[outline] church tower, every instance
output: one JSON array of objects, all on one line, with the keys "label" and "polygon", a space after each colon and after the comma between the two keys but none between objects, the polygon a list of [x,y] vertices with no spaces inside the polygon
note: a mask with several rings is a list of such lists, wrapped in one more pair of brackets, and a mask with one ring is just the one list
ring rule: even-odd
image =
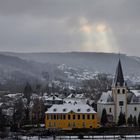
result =
[{"label": "church tower", "polygon": [[118,65],[116,71],[115,77],[112,85],[112,91],[114,102],[115,103],[114,106],[114,120],[116,124],[118,122],[118,118],[121,112],[126,115],[125,116],[127,119],[127,87],[125,83],[123,74],[122,67],[120,59],[119,60]]}]

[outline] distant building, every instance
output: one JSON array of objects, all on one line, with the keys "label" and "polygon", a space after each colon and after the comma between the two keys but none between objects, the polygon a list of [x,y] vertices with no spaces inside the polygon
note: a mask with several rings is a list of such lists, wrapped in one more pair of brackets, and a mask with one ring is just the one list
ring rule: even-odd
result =
[{"label": "distant building", "polygon": [[97,114],[92,107],[91,107],[86,104],[81,104],[75,103],[73,104],[68,104],[58,105],[54,105],[46,112],[45,125],[46,129],[53,128],[65,129],[80,128],[96,128],[97,126]]},{"label": "distant building", "polygon": [[113,79],[112,89],[111,91],[103,92],[97,104],[97,110],[99,117],[100,120],[101,118],[101,117],[103,109],[106,109],[107,115],[109,119],[109,121],[117,123],[118,122],[118,118],[121,112],[124,114],[125,114],[126,119],[126,121],[131,114],[134,118],[135,115],[137,119],[140,112],[140,91],[136,90],[128,90],[128,88],[124,80],[123,72],[122,70],[121,61],[119,60],[114,80]]},{"label": "distant building", "polygon": [[58,96],[53,95],[44,99],[44,104],[47,106],[51,106],[55,104],[63,104],[63,100],[62,99],[57,97]]},{"label": "distant building", "polygon": [[72,93],[66,98],[64,98],[64,102],[67,103],[76,103],[74,102],[86,104],[87,102],[87,100],[84,93],[80,94],[76,94]]}]

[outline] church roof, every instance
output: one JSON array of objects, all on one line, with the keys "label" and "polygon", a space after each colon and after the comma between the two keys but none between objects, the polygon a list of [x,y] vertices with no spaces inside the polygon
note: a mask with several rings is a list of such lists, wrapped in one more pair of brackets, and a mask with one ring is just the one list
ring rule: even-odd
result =
[{"label": "church roof", "polygon": [[120,59],[119,60],[118,65],[116,71],[115,78],[113,84],[113,86],[118,86],[116,85],[123,86],[124,84],[124,78],[123,74],[122,67]]},{"label": "church roof", "polygon": [[[130,99],[130,103],[129,101],[130,105],[132,103],[140,103],[140,90],[131,90],[131,95],[132,95]],[[129,92],[129,94],[130,94],[130,93]]]},{"label": "church roof", "polygon": [[114,101],[112,95],[112,91],[107,91],[109,92],[103,92],[98,102],[99,103],[105,104],[108,103],[114,103]]}]

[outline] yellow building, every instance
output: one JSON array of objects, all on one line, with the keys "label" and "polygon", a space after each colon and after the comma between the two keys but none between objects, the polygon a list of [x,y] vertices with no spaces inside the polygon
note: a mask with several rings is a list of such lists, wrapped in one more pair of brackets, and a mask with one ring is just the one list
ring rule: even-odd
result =
[{"label": "yellow building", "polygon": [[97,114],[94,110],[93,108],[86,104],[74,103],[76,104],[70,104],[54,105],[46,112],[45,123],[45,125],[46,129],[53,128],[65,129],[80,128],[96,128],[97,126]]}]

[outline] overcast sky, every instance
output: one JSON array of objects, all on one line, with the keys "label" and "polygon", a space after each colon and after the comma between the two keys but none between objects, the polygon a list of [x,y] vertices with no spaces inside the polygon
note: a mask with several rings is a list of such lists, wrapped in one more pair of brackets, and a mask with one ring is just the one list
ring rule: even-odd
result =
[{"label": "overcast sky", "polygon": [[129,55],[135,55],[140,56],[140,0],[0,0],[0,51],[28,52],[56,52],[79,51],[85,51],[110,52],[117,52],[125,53]]}]

